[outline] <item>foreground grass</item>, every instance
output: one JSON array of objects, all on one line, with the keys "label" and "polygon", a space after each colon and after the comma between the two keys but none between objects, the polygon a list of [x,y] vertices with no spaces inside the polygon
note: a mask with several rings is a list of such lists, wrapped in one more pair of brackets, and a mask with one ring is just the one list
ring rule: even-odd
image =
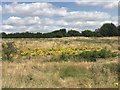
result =
[{"label": "foreground grass", "polygon": [[29,87],[36,88],[70,88],[92,88],[98,87],[101,88],[111,88],[118,87],[114,84],[118,81],[117,78],[117,61],[104,61],[104,60],[100,62],[60,62],[44,62],[40,63],[39,61],[21,61],[20,63],[16,62],[11,62],[13,63],[7,62],[3,62],[3,86],[1,87],[6,88],[31,88]]},{"label": "foreground grass", "polygon": [[[6,61],[2,63],[2,70],[3,72],[2,77],[3,75],[2,82],[2,87],[5,88],[116,88],[119,86],[115,83],[118,83],[118,77],[117,72],[118,64],[118,57],[112,57],[104,59],[99,58],[98,57],[96,62],[75,62],[71,60],[65,61],[54,61],[55,57],[54,57],[52,61],[50,61],[51,57],[47,56],[43,57],[33,57],[29,60],[26,56],[22,57],[18,55],[17,54],[15,58],[14,56],[15,61],[11,62]],[[19,50],[24,51],[30,49],[40,48],[44,49],[55,48],[63,48],[61,47],[68,48],[86,48],[84,47],[90,48],[92,47],[97,48],[101,47],[102,48],[106,47],[110,50],[118,50],[119,45],[118,44],[118,38],[116,37],[95,38],[75,37],[66,37],[68,38],[64,38],[42,39],[3,39],[2,43],[3,42],[13,41],[16,45]]]}]

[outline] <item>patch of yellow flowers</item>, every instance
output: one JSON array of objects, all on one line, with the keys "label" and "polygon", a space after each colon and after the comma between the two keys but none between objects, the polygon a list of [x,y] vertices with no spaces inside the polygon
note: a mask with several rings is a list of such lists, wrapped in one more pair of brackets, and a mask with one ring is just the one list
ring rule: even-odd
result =
[{"label": "patch of yellow flowers", "polygon": [[[50,55],[55,55],[63,53],[76,54],[84,52],[89,52],[94,50],[99,52],[100,51],[104,48],[89,48],[89,49],[85,47],[86,48],[56,48],[44,49],[40,49],[38,48],[31,50],[22,51],[21,54],[21,55],[25,56],[28,55],[37,56]],[[114,51],[113,50],[113,52],[114,52]],[[115,50],[115,52],[116,52],[116,51]]]}]

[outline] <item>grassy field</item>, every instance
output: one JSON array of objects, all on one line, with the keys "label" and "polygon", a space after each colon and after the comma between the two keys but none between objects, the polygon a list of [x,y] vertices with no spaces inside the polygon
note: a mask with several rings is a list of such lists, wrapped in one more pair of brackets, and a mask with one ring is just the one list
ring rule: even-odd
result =
[{"label": "grassy field", "polygon": [[[118,86],[118,77],[117,73],[118,65],[118,56],[112,57],[100,58],[96,58],[95,57],[96,61],[92,62],[85,58],[77,57],[80,55],[75,53],[81,52],[79,51],[85,52],[83,51],[88,52],[90,51],[89,50],[93,49],[97,50],[102,48],[106,48],[112,52],[116,52],[119,53],[118,47],[118,38],[116,37],[93,38],[81,37],[65,37],[63,38],[53,38],[45,39],[47,38],[41,39],[29,39],[25,38],[21,39],[4,39],[3,38],[2,43],[9,42],[14,42],[18,49],[19,50],[14,57],[12,62],[7,61],[3,61],[2,64],[2,87],[5,88],[117,88]],[[67,57],[58,58],[59,56],[60,55],[65,53],[69,53]],[[22,52],[25,55],[21,55]],[[71,54],[72,52],[72,56],[70,56]],[[85,48],[86,48],[84,51],[83,50]],[[74,57],[73,55],[74,52]]]}]

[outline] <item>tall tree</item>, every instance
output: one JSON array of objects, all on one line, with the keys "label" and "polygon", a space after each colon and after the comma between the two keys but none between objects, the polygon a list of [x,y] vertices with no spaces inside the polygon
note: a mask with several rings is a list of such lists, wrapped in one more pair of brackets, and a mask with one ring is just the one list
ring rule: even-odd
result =
[{"label": "tall tree", "polygon": [[81,35],[79,31],[73,30],[69,30],[71,31],[68,31],[67,35],[68,33],[68,36],[80,36]]},{"label": "tall tree", "polygon": [[117,36],[118,34],[118,32],[116,26],[112,23],[107,23],[103,24],[103,25],[100,29],[100,34],[104,36]]},{"label": "tall tree", "polygon": [[84,30],[86,31],[82,31],[82,36],[89,37],[93,37],[94,36],[94,32],[93,32],[90,30]]}]

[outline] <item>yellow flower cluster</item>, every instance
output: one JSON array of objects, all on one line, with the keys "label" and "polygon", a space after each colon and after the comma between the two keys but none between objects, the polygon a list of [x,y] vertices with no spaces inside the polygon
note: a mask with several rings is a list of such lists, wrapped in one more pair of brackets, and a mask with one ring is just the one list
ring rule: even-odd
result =
[{"label": "yellow flower cluster", "polygon": [[89,48],[89,49],[85,47],[86,48],[57,48],[43,49],[39,49],[27,50],[22,52],[21,55],[25,56],[26,55],[38,56],[47,55],[54,55],[63,53],[76,54],[84,52],[89,52],[94,50],[99,51],[103,49],[101,48]]}]

